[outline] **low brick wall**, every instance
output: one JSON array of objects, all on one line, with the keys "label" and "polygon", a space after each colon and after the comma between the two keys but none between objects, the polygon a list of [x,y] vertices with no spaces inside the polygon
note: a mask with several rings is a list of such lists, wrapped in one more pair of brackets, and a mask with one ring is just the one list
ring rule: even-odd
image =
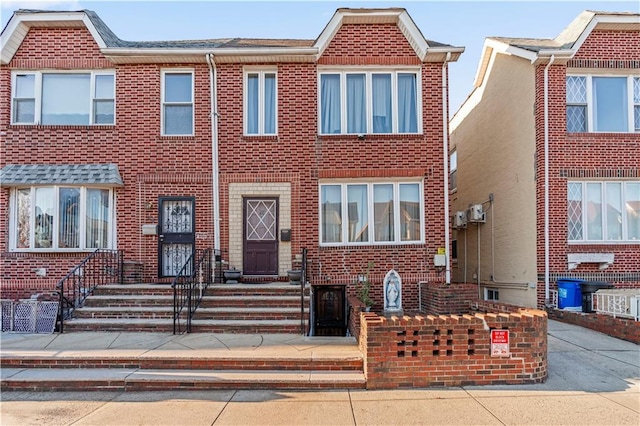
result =
[{"label": "low brick wall", "polygon": [[422,312],[433,315],[448,314],[460,314],[468,312],[470,304],[478,300],[478,288],[476,284],[464,283],[450,283],[452,284],[420,282],[420,290]]},{"label": "low brick wall", "polygon": [[34,279],[32,280],[3,280],[0,284],[0,299],[11,300],[17,300],[34,298],[40,300],[57,300],[58,296],[56,288],[59,280],[51,279]]},{"label": "low brick wall", "polygon": [[[510,313],[481,313],[458,315],[382,317],[374,313],[361,313],[359,346],[365,357],[365,372],[368,389],[381,389],[506,384],[520,384],[545,382],[547,375],[547,314],[543,311],[532,309],[524,309],[520,312]],[[492,356],[490,332],[494,329],[509,331],[509,356]]]},{"label": "low brick wall", "polygon": [[591,329],[608,335],[617,338],[640,344],[640,323],[632,319],[622,318],[614,318],[613,316],[595,313],[585,313],[568,311],[550,308],[547,311],[549,318],[555,320],[572,324]]}]

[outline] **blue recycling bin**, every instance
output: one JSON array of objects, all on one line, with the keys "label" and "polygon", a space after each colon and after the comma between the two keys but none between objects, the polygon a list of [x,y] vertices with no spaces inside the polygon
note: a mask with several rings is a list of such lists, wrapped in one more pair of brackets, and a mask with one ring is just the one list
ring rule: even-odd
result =
[{"label": "blue recycling bin", "polygon": [[581,284],[583,280],[567,278],[562,278],[557,281],[558,291],[558,309],[567,309],[581,311],[582,309],[582,293]]}]

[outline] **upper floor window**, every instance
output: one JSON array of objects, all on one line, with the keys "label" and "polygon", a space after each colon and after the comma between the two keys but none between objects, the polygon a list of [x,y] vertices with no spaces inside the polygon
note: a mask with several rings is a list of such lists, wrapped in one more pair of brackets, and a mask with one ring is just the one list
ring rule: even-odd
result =
[{"label": "upper floor window", "polygon": [[166,70],[162,72],[162,135],[189,136],[194,135],[194,95],[193,72],[189,70]]},{"label": "upper floor window", "polygon": [[569,182],[567,191],[568,201],[567,211],[568,215],[568,242],[606,242],[629,241],[640,241],[640,182],[607,182],[588,181],[586,182]]},{"label": "upper floor window", "polygon": [[449,162],[449,190],[453,190],[457,189],[457,150],[455,150],[450,153]]},{"label": "upper floor window", "polygon": [[276,135],[277,109],[276,72],[271,70],[260,70],[258,71],[249,71],[244,73],[244,120],[245,126],[244,130],[246,135]]},{"label": "upper floor window", "polygon": [[113,199],[113,191],[109,189],[77,186],[39,186],[35,187],[17,188],[12,191],[11,228],[12,249],[21,250],[80,250],[112,247]]},{"label": "upper floor window", "polygon": [[567,132],[629,132],[640,131],[640,77],[622,76],[597,76],[587,75],[583,76],[569,75],[566,79],[566,94]]},{"label": "upper floor window", "polygon": [[378,182],[374,183],[360,182],[347,183],[337,182],[320,185],[320,239],[322,245],[354,245],[382,243],[386,244],[414,243],[423,241],[423,200],[421,182]]},{"label": "upper floor window", "polygon": [[418,133],[420,126],[420,109],[419,96],[420,91],[419,73],[415,71],[352,71],[321,72],[319,80],[320,122],[320,134],[373,134]]},{"label": "upper floor window", "polygon": [[37,71],[33,72],[13,72],[12,113],[12,124],[73,125],[115,124],[115,73],[111,71],[88,71],[54,72]]}]

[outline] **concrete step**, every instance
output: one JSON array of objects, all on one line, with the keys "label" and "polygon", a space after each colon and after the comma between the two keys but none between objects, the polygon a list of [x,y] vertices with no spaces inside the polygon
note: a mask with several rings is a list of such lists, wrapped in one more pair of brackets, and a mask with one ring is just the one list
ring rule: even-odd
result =
[{"label": "concrete step", "polygon": [[173,296],[173,290],[170,284],[110,284],[108,285],[99,285],[94,291],[94,295],[126,295],[169,296]]},{"label": "concrete step", "polygon": [[[265,307],[272,308],[276,307],[285,308],[292,308],[296,307],[299,309],[301,301],[299,295],[295,296],[220,296],[217,295],[213,296],[204,296],[200,304],[200,308],[234,307],[239,308],[243,308]],[[307,296],[304,303],[308,305],[309,300]]]},{"label": "concrete step", "polygon": [[134,307],[124,306],[111,306],[109,307],[86,307],[76,310],[75,314],[75,318],[80,319],[140,319],[173,319],[173,306]]},{"label": "concrete step", "polygon": [[173,304],[173,295],[117,295],[94,295],[90,296],[85,300],[84,307],[146,307],[167,306],[172,308]]},{"label": "concrete step", "polygon": [[260,320],[299,320],[301,312],[299,307],[285,308],[281,307],[269,308],[257,307],[259,308],[233,307],[206,308],[200,307],[196,311],[194,320]]}]

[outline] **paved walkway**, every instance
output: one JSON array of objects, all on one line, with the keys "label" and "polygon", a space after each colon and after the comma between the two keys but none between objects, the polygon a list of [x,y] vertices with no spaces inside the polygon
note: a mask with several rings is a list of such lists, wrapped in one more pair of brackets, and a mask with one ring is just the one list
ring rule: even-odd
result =
[{"label": "paved walkway", "polygon": [[[640,346],[572,325],[549,321],[549,378],[544,384],[528,385],[374,391],[287,392],[267,390],[247,391],[167,392],[110,392],[54,393],[4,392],[0,404],[0,424],[5,425],[318,425],[436,425],[640,425]],[[135,334],[107,338],[105,333],[94,333],[94,338],[81,337],[79,333],[59,336],[1,335],[2,352],[19,350],[82,351],[82,347],[91,350],[184,351],[188,353],[203,351],[283,351],[308,352],[358,349],[347,341],[323,344],[303,337],[288,336],[291,340],[262,336],[191,335],[181,336]]]}]

